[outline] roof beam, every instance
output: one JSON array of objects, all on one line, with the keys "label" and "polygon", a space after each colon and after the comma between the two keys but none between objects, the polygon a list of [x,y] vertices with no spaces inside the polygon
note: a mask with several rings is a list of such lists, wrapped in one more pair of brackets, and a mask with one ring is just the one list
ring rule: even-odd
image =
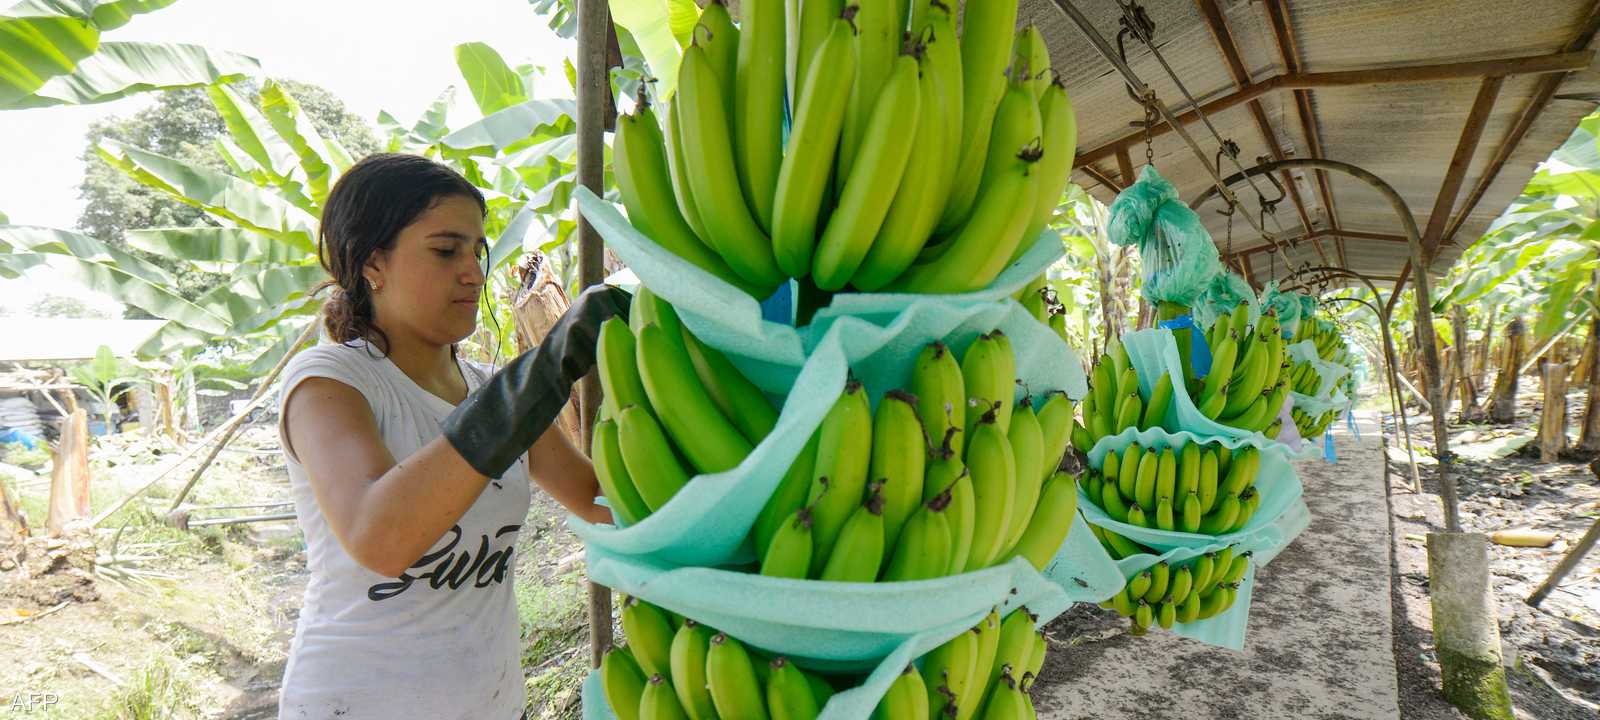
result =
[{"label": "roof beam", "polygon": [[[1303,70],[1286,0],[1268,0],[1263,3],[1281,59],[1289,74],[1301,74]],[[1317,121],[1312,104],[1309,90],[1297,89],[1293,91],[1296,112],[1310,156],[1314,158],[1325,157]],[[1329,174],[1320,168],[1313,173],[1321,202],[1327,214],[1328,223],[1331,228],[1337,228],[1341,226],[1334,202]],[[1336,237],[1336,249],[1341,267],[1347,262],[1344,237]]]},{"label": "roof beam", "polygon": [[[1251,80],[1222,11],[1215,0],[1195,0],[1202,15],[1234,80],[1237,89],[1242,89],[1251,85]],[[1283,150],[1261,104],[1259,99],[1251,99],[1248,106],[1258,131],[1274,161],[1286,158]],[[1280,173],[1284,185],[1296,210],[1306,234],[1310,236],[1313,230],[1312,223],[1304,202],[1291,174],[1286,170]],[[1324,264],[1330,261],[1320,241],[1314,239],[1313,244]]]},{"label": "roof beam", "polygon": [[1114,193],[1119,193],[1123,188],[1118,182],[1114,180],[1094,165],[1085,165],[1078,168],[1093,179],[1106,187]]},{"label": "roof beam", "polygon": [[[1325,237],[1357,239],[1401,243],[1407,243],[1405,236],[1396,234],[1342,229],[1325,228],[1315,230],[1307,235],[1279,240],[1278,244],[1294,247],[1302,241]],[[1234,256],[1243,257],[1260,252],[1275,249],[1275,244],[1265,243],[1244,248],[1234,252]]]},{"label": "roof beam", "polygon": [[1128,146],[1124,145],[1116,148],[1116,161],[1123,188],[1130,186],[1135,180],[1133,165]]},{"label": "roof beam", "polygon": [[[1457,146],[1445,173],[1440,189],[1421,238],[1423,271],[1430,266],[1471,162],[1504,80],[1504,76],[1490,76],[1483,79],[1465,123]],[[1413,269],[1411,261],[1407,261],[1400,273],[1397,288],[1401,287]]]},{"label": "roof beam", "polygon": [[[1177,114],[1178,123],[1189,124],[1198,121],[1201,113],[1211,115],[1279,90],[1359,86],[1479,78],[1490,75],[1562,73],[1586,68],[1594,58],[1594,51],[1580,51],[1492,60],[1317,73],[1285,74],[1252,84],[1242,89],[1201,104],[1198,108]],[[1102,145],[1078,153],[1074,161],[1074,167],[1111,158],[1118,148],[1142,142],[1145,130],[1141,129]],[[1172,125],[1162,122],[1149,129],[1152,137],[1171,133]]]},{"label": "roof beam", "polygon": [[[1569,73],[1546,74],[1540,78],[1533,96],[1498,147],[1475,185],[1466,197],[1461,208],[1443,235],[1441,247],[1452,244],[1457,233],[1486,192],[1519,144],[1555,93],[1562,81],[1568,77]],[[1579,31],[1562,50],[1577,51],[1586,48],[1600,31],[1600,2],[1596,2],[1590,9]]]}]

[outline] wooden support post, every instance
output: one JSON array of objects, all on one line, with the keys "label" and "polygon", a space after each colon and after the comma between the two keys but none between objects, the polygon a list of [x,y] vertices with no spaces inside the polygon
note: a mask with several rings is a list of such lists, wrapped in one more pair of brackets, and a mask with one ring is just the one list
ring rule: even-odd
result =
[{"label": "wooden support post", "polygon": [[89,492],[88,437],[87,412],[79,407],[64,419],[62,430],[53,457],[52,480],[46,526],[50,535],[55,536],[62,534],[69,524],[87,518],[91,512]]},{"label": "wooden support post", "polygon": [[1503,344],[1501,365],[1488,409],[1488,421],[1501,424],[1512,423],[1515,417],[1516,398],[1521,361],[1520,352],[1525,330],[1525,325],[1521,318],[1514,318],[1506,329],[1506,338]]},{"label": "wooden support post", "polygon": [[1587,372],[1576,378],[1586,385],[1586,408],[1578,448],[1590,452],[1600,452],[1600,317],[1592,323],[1586,346],[1586,355],[1589,359]]},{"label": "wooden support post", "polygon": [[1543,406],[1539,431],[1538,441],[1541,462],[1555,462],[1559,460],[1560,452],[1566,448],[1567,442],[1566,394],[1567,368],[1565,363],[1556,362],[1546,364],[1543,369]]},{"label": "wooden support post", "polygon": [[1463,423],[1472,421],[1479,415],[1477,389],[1473,381],[1471,369],[1472,360],[1469,345],[1465,310],[1459,305],[1455,305],[1451,317],[1455,348],[1455,377],[1460,393],[1460,419]]},{"label": "wooden support post", "polygon": [[[608,36],[611,24],[607,2],[600,0],[577,0],[576,90],[577,94],[577,183],[598,195],[604,194],[604,137],[606,109],[611,102],[608,69]],[[612,640],[612,603],[609,589],[591,581],[588,586],[588,618],[590,629],[590,658],[592,667],[598,667]],[[603,245],[597,232],[580,213],[577,227],[579,287],[585,289],[604,280]],[[592,436],[590,431],[601,397],[597,375],[591,371],[579,384],[582,447],[587,454]]]}]

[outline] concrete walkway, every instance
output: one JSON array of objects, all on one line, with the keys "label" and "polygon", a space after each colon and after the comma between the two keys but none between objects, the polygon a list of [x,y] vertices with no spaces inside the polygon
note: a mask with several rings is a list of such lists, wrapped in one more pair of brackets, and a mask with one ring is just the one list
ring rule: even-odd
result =
[{"label": "concrete walkway", "polygon": [[1334,434],[1340,461],[1304,460],[1296,464],[1313,518],[1311,526],[1258,576],[1245,651],[1238,653],[1208,646],[1154,629],[1142,639],[1126,634],[1127,621],[1095,606],[1077,606],[1046,628],[1052,647],[1034,695],[1039,718],[1153,718],[1344,719],[1398,719],[1397,681],[1393,655],[1387,509],[1376,426],[1363,422],[1360,442],[1341,425]]}]

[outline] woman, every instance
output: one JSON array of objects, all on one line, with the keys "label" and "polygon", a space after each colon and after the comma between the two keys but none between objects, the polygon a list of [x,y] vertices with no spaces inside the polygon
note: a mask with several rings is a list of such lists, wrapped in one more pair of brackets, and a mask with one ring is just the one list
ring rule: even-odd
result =
[{"label": "woman", "polygon": [[474,331],[483,282],[485,200],[474,186],[445,166],[417,156],[381,153],[357,162],[336,183],[323,210],[318,252],[334,292],[322,311],[327,340],[290,360],[280,398],[280,432],[311,574],[282,685],[280,717],[355,720],[401,718],[518,718],[526,702],[513,582],[515,541],[531,501],[530,479],[569,510],[590,521],[610,522],[610,513],[594,502],[599,490],[589,461],[551,425],[577,379],[593,365],[594,341],[600,321],[625,312],[627,295],[610,287],[582,295],[541,344],[499,371],[458,357],[455,344]]}]

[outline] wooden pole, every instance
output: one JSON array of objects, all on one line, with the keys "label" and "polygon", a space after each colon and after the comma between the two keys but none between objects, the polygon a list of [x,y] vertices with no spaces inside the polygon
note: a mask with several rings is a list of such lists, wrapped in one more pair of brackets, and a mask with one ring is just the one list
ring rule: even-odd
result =
[{"label": "wooden pole", "polygon": [[1543,405],[1538,439],[1541,462],[1557,462],[1561,451],[1565,449],[1567,444],[1566,392],[1567,378],[1567,365],[1561,362],[1546,363],[1543,369]]},{"label": "wooden pole", "polygon": [[63,423],[62,431],[53,456],[52,478],[46,526],[50,536],[60,535],[70,524],[89,516],[91,512],[89,493],[88,438],[87,412],[81,408],[73,410]]},{"label": "wooden pole", "polygon": [[[577,0],[577,138],[577,183],[602,196],[604,192],[604,150],[605,110],[609,102],[608,54],[609,10],[604,0]],[[612,604],[609,589],[591,581],[588,586],[588,618],[590,629],[591,665],[597,668],[611,644],[612,634],[611,614]],[[579,214],[577,233],[579,285],[581,289],[600,283],[604,276],[602,243],[595,229]],[[597,375],[591,371],[580,383],[579,390],[582,439],[585,452],[589,451],[592,424],[601,396]]]}]

